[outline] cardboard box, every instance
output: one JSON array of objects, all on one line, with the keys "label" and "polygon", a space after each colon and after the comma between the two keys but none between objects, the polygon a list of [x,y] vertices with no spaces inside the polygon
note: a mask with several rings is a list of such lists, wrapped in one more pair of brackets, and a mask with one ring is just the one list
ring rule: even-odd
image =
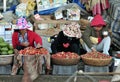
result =
[{"label": "cardboard box", "polygon": [[62,0],[64,1],[60,0],[36,0],[37,6],[37,10],[40,11],[46,10],[59,7],[66,4],[67,0]]}]

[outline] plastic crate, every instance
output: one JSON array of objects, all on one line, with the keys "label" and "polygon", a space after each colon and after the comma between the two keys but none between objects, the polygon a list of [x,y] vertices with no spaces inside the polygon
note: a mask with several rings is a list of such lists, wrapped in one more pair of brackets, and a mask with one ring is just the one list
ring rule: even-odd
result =
[{"label": "plastic crate", "polygon": [[3,65],[5,66],[0,66],[0,74],[11,74],[11,72],[12,66],[10,65]]},{"label": "plastic crate", "polygon": [[77,69],[78,65],[66,66],[57,65],[53,65],[53,75],[71,75],[77,71]]},{"label": "plastic crate", "polygon": [[84,71],[87,72],[109,72],[109,66],[95,66],[85,65],[84,67]]}]

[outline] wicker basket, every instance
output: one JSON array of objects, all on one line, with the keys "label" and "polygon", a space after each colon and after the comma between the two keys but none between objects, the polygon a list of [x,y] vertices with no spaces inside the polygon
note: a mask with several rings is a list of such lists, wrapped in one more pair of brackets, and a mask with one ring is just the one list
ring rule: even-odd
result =
[{"label": "wicker basket", "polygon": [[52,61],[54,65],[59,65],[66,66],[75,65],[79,63],[80,57],[72,59],[59,58],[52,58]]},{"label": "wicker basket", "polygon": [[89,65],[96,66],[104,66],[109,65],[112,59],[112,57],[108,59],[101,59],[89,58],[85,58],[81,56],[82,59],[84,63]]},{"label": "wicker basket", "polygon": [[12,64],[13,56],[13,54],[9,55],[0,55],[0,65],[7,65]]}]

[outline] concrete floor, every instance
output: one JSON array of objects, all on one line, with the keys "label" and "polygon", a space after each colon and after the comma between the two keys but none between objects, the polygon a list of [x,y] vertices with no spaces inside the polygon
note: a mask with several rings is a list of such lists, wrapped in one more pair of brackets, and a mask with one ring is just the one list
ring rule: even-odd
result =
[{"label": "concrete floor", "polygon": [[[70,80],[70,76],[64,76],[60,75],[62,76],[54,75],[41,75],[33,82],[100,82],[102,80],[108,80],[106,81],[110,82],[112,76],[100,76],[96,75],[98,76],[92,76],[94,75],[90,76],[78,75],[76,81],[73,80],[76,80],[72,77]],[[13,76],[9,75],[0,75],[0,82],[21,82],[22,76],[23,75],[17,75]]]}]

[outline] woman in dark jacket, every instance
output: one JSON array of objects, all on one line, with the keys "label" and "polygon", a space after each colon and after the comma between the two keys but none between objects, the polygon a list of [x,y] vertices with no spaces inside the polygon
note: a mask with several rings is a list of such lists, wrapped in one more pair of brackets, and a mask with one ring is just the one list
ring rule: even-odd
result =
[{"label": "woman in dark jacket", "polygon": [[73,23],[64,25],[63,28],[64,26],[63,31],[60,31],[56,39],[55,40],[51,45],[52,53],[54,54],[55,53],[64,51],[65,52],[74,52],[78,54],[80,54],[80,40],[79,42],[81,35],[81,33],[79,24],[78,24],[74,22]]}]

